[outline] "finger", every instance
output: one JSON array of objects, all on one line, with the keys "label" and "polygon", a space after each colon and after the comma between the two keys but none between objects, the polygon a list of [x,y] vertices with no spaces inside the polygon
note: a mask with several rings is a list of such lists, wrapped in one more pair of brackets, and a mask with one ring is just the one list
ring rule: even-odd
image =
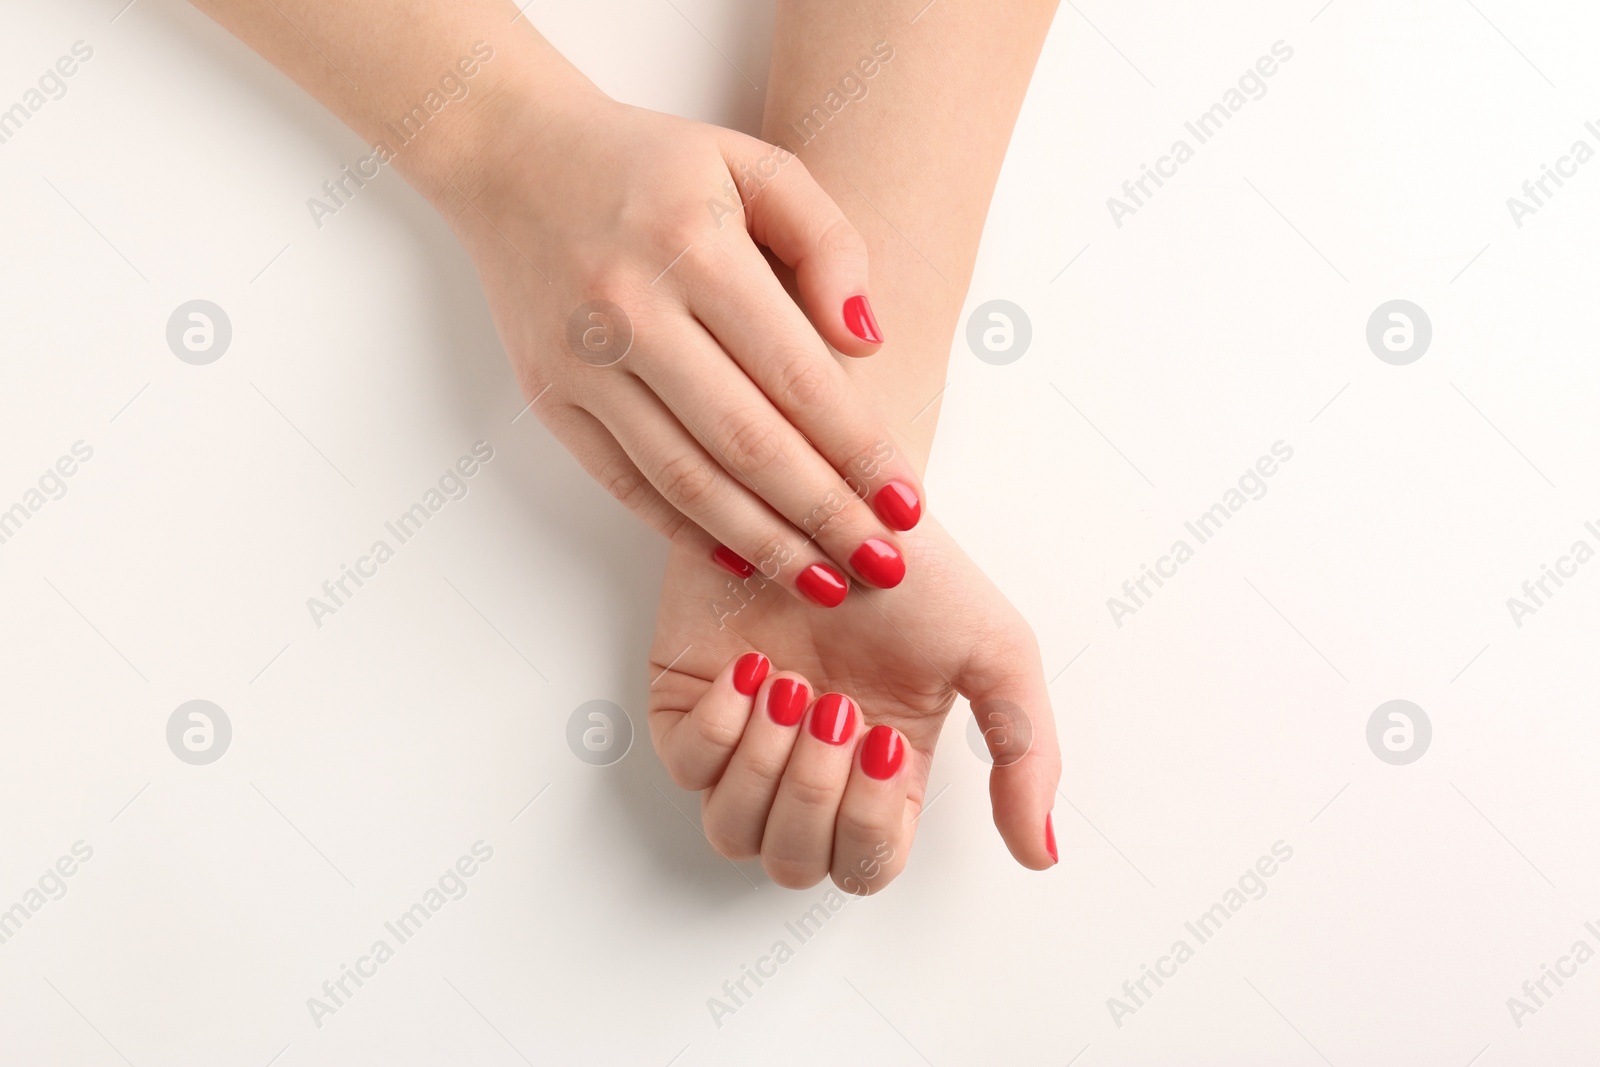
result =
[{"label": "finger", "polygon": [[799,732],[799,725],[810,702],[812,689],[804,677],[792,672],[777,672],[768,678],[756,696],[752,712],[739,745],[717,783],[702,796],[702,823],[708,838],[720,853],[732,859],[750,859],[760,853],[768,816]]},{"label": "finger", "polygon": [[592,477],[618,501],[671,541],[682,544],[698,555],[715,554],[721,547],[714,539],[669,503],[654,487],[604,425],[584,410],[570,405],[540,413],[542,420]]},{"label": "finger", "polygon": [[905,576],[906,564],[891,532],[822,456],[697,325],[661,340],[676,356],[642,365],[637,374],[671,409],[681,422],[728,470],[836,562],[848,566],[857,577],[879,588],[894,588]]},{"label": "finger", "polygon": [[770,662],[762,653],[750,651],[729,662],[692,709],[652,708],[648,714],[653,743],[667,771],[681,788],[698,791],[713,786],[723,773],[744,732],[751,713],[753,697],[770,668]]},{"label": "finger", "polygon": [[726,251],[726,260],[716,272],[716,284],[692,285],[687,295],[691,309],[714,337],[716,344],[740,366],[777,411],[842,478],[852,494],[867,500],[889,530],[910,530],[921,516],[923,489],[912,460],[897,444],[886,422],[820,341],[809,323],[755,248],[746,245]]},{"label": "finger", "polygon": [[818,331],[837,351],[852,356],[872,355],[884,339],[868,298],[868,254],[866,242],[840,209],[792,153],[749,137],[728,137],[723,150],[731,171],[738,179],[750,235],[794,270],[801,299]]},{"label": "finger", "polygon": [[1013,857],[1025,867],[1043,871],[1058,862],[1051,815],[1061,772],[1061,761],[1052,711],[1037,647],[1031,636],[1006,640],[980,648],[955,682],[958,689],[969,699],[994,761],[989,782],[994,822]]},{"label": "finger", "polygon": [[761,848],[763,867],[775,883],[790,888],[808,888],[830,872],[835,824],[853,760],[860,714],[855,702],[840,694],[827,692],[813,704],[786,767],[767,820]]},{"label": "finger", "polygon": [[821,552],[723,469],[644,382],[630,376],[617,378],[617,386],[596,401],[596,412],[616,436],[619,444],[665,499],[732,552],[707,551],[702,557],[736,573],[752,568],[745,584],[756,583],[753,593],[773,582],[808,602],[826,607],[838,606],[849,592],[849,579],[824,559]]},{"label": "finger", "polygon": [[904,736],[888,725],[872,726],[860,743],[836,820],[831,873],[834,882],[844,891],[866,896],[887,886],[904,867],[910,847],[911,825],[906,817],[907,749]]}]

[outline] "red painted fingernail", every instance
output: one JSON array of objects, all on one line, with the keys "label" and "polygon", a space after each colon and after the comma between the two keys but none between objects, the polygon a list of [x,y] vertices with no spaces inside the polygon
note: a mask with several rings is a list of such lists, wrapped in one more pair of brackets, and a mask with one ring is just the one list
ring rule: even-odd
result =
[{"label": "red painted fingernail", "polygon": [[892,546],[883,540],[872,538],[863,542],[850,557],[850,563],[857,573],[877,587],[886,589],[895,587],[904,579],[906,566],[903,556]]},{"label": "red painted fingernail", "polygon": [[861,762],[863,771],[872,778],[880,780],[890,779],[898,772],[904,757],[904,745],[900,734],[891,727],[879,724],[871,729],[864,740],[861,751]]},{"label": "red painted fingernail", "polygon": [[780,678],[769,688],[767,706],[768,713],[772,720],[783,726],[795,726],[803,716],[810,699],[810,692],[805,684],[790,678]]},{"label": "red painted fingernail", "polygon": [[843,745],[853,736],[855,725],[855,704],[849,698],[837,693],[827,693],[819,698],[812,712],[810,730],[813,736],[832,745]]},{"label": "red painted fingernail", "polygon": [[893,480],[878,490],[873,500],[874,511],[891,528],[898,531],[907,531],[916,526],[921,516],[921,503],[915,492],[903,483]]},{"label": "red painted fingernail", "polygon": [[735,666],[732,678],[734,686],[739,693],[749,696],[755,693],[769,672],[770,660],[759,652],[750,652],[740,657]]},{"label": "red painted fingernail", "polygon": [[1045,829],[1045,838],[1047,850],[1051,857],[1053,862],[1059,862],[1056,842],[1053,827],[1053,814],[1047,814]]},{"label": "red painted fingernail", "polygon": [[878,344],[882,342],[882,336],[868,301],[864,295],[855,295],[845,301],[843,309],[844,321],[852,334],[869,343]]},{"label": "red painted fingernail", "polygon": [[806,567],[796,579],[797,586],[803,594],[816,603],[825,607],[833,607],[839,605],[844,599],[848,590],[848,583],[844,576],[828,565],[817,563]]},{"label": "red painted fingernail", "polygon": [[756,572],[754,566],[725,546],[719,544],[712,554],[712,558],[715,563],[736,576],[743,578],[748,578]]}]

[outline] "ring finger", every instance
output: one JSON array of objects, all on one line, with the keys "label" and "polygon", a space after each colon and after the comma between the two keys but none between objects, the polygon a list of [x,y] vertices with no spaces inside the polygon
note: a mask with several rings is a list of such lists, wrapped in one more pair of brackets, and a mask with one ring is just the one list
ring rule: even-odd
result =
[{"label": "ring finger", "polygon": [[860,711],[852,699],[837,693],[825,693],[812,705],[790,758],[767,819],[761,850],[764,869],[775,882],[789,888],[805,888],[817,883],[830,872],[836,820],[853,761]]}]

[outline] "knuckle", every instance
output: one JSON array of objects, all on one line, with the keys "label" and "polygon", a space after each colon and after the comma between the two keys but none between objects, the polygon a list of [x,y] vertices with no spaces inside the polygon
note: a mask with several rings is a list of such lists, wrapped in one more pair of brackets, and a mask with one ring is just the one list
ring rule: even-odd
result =
[{"label": "knuckle", "polygon": [[682,511],[689,512],[701,509],[710,502],[718,483],[718,475],[702,457],[692,452],[686,452],[670,458],[663,463],[659,471],[659,489],[665,499]]},{"label": "knuckle", "polygon": [[697,714],[691,717],[693,725],[693,742],[703,751],[720,755],[731,752],[739,743],[743,732],[743,724],[724,717]]},{"label": "knuckle", "polygon": [[837,218],[818,236],[818,246],[824,255],[834,260],[840,260],[864,262],[868,259],[868,247],[860,232],[842,215]]},{"label": "knuckle", "polygon": [[720,273],[726,259],[717,244],[706,239],[703,226],[698,223],[677,226],[667,245],[671,250],[667,255],[679,257],[676,269],[687,268],[688,273],[700,275]]},{"label": "knuckle", "polygon": [[809,510],[798,525],[810,538],[819,539],[831,536],[840,529],[856,528],[862,531],[876,527],[868,518],[865,507],[850,494],[830,488],[821,501]]},{"label": "knuckle", "polygon": [[775,381],[776,399],[780,408],[787,411],[801,409],[808,410],[826,407],[834,396],[834,383],[828,369],[817,356],[807,353],[791,359],[779,370]]},{"label": "knuckle", "polygon": [[682,513],[670,507],[663,507],[650,517],[660,533],[672,544],[682,547],[698,547],[697,535],[698,527]]},{"label": "knuckle", "polygon": [[796,773],[788,776],[783,780],[782,788],[792,803],[808,814],[823,814],[831,817],[836,810],[840,799],[841,782],[829,780],[811,773]]},{"label": "knuckle", "polygon": [[638,510],[648,498],[650,488],[648,480],[631,461],[622,456],[617,456],[605,465],[597,478],[608,493],[630,510]]},{"label": "knuckle", "polygon": [[765,751],[750,755],[745,768],[759,780],[769,782],[780,782],[787,765],[789,751]]},{"label": "knuckle", "polygon": [[573,280],[583,302],[604,301],[614,304],[631,314],[631,309],[637,305],[638,283],[633,270],[614,260],[608,259],[581,264],[573,269]]},{"label": "knuckle", "polygon": [[764,579],[770,581],[776,579],[788,564],[796,558],[796,554],[784,537],[775,535],[767,538],[759,543],[759,547],[753,552],[745,557],[756,569],[756,573]]},{"label": "knuckle", "polygon": [[836,822],[836,829],[840,839],[846,841],[865,843],[891,840],[895,835],[895,828],[887,818],[879,818],[874,815],[842,810]]},{"label": "knuckle", "polygon": [[754,842],[724,815],[718,813],[714,808],[707,806],[703,812],[702,822],[706,837],[715,851],[729,860],[747,860],[759,855],[759,842]]},{"label": "knuckle", "polygon": [[725,436],[723,444],[724,454],[735,469],[744,473],[758,472],[768,468],[783,452],[783,439],[779,427],[767,419],[742,415],[736,418]]},{"label": "knuckle", "polygon": [[850,457],[841,470],[847,486],[853,494],[864,499],[869,495],[872,485],[886,476],[885,469],[885,451],[891,458],[894,454],[892,447],[886,444],[884,437],[880,435],[867,438],[858,438],[844,449],[844,453]]}]

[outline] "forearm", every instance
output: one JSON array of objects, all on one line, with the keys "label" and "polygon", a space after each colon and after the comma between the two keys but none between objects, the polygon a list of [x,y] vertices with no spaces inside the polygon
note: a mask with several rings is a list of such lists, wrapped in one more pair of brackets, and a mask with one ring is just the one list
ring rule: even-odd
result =
[{"label": "forearm", "polygon": [[[959,5],[937,1],[916,18],[919,4],[863,5],[851,0],[779,0],[762,137],[796,152],[869,244],[872,300],[886,342],[872,359],[849,361],[847,369],[896,428],[920,470],[931,445],[951,342],[967,292],[987,210],[1012,129],[1056,5],[1054,0],[1020,0],[1009,4]],[[873,50],[880,41],[893,53],[886,63]]]},{"label": "forearm", "polygon": [[486,178],[498,107],[525,106],[530,96],[558,107],[563,97],[596,94],[594,87],[530,26],[510,0],[473,0],[385,2],[374,0],[191,0],[199,8],[301,86],[380,152],[414,186],[440,208],[455,199],[453,187],[471,196]]}]

